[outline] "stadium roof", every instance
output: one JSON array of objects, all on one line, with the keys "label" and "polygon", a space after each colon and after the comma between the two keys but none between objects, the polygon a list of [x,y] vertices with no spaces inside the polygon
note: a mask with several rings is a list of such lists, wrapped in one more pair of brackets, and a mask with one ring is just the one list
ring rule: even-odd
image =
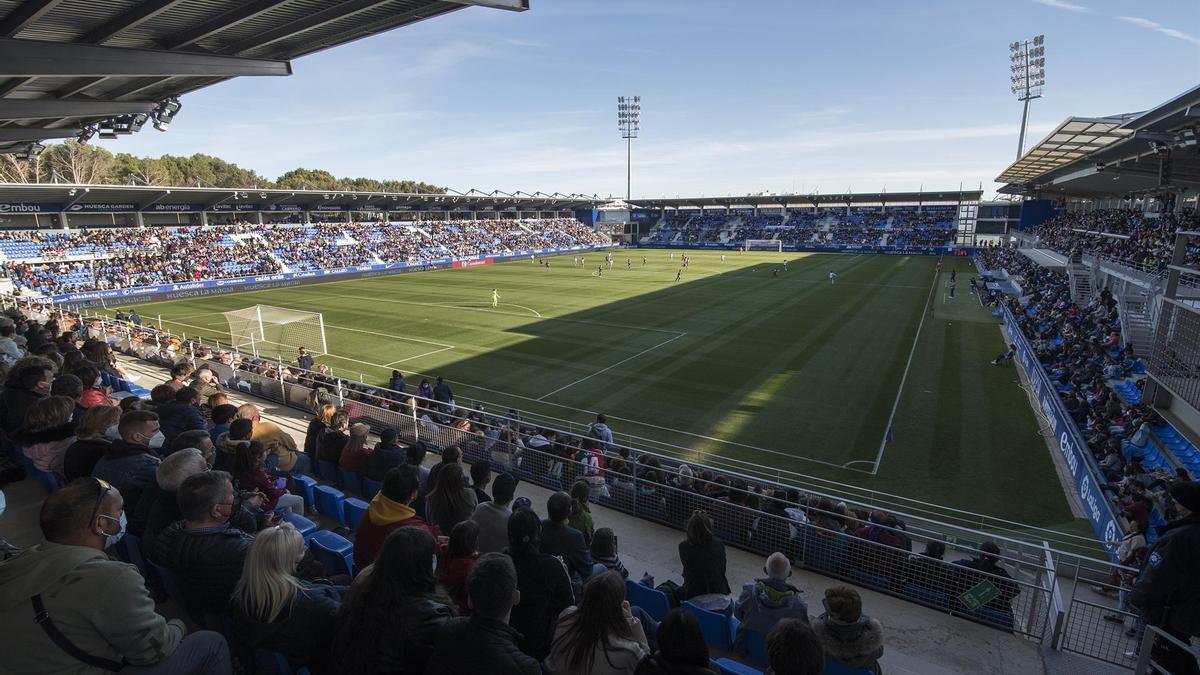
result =
[{"label": "stadium roof", "polygon": [[810,206],[860,204],[941,203],[978,202],[982,196],[982,190],[955,190],[957,191],[876,193],[812,194],[764,194],[737,196],[697,197],[629,200],[629,205],[639,208],[684,208],[717,207],[742,208],[753,207]]},{"label": "stadium roof", "polygon": [[1005,170],[996,180],[1007,184],[999,192],[1008,194],[1089,197],[1105,197],[1200,188],[1200,90],[1198,86],[1148,111],[1100,118],[1068,118],[1053,132]]},{"label": "stadium roof", "polygon": [[527,0],[0,0],[0,152],[28,153],[33,143],[49,139],[76,137],[88,126],[110,120],[123,133],[171,116],[178,110],[167,102],[180,95],[236,76],[274,76],[291,74],[291,59],[474,5],[515,10],[529,9]]},{"label": "stadium roof", "polygon": [[[571,210],[595,207],[606,200],[594,196],[553,194],[518,194],[473,192],[464,194],[422,194],[309,190],[243,189],[199,187],[119,186],[49,184],[0,184],[0,213],[119,212],[286,211],[477,211],[534,210]],[[30,211],[13,205],[37,206],[38,210]]]}]

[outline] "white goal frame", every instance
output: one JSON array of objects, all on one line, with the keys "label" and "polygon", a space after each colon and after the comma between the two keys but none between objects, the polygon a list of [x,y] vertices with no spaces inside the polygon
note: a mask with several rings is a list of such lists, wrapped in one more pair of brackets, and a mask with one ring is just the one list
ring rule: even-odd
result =
[{"label": "white goal frame", "polygon": [[747,239],[744,245],[746,251],[759,250],[771,250],[782,253],[782,248],[783,242],[779,239]]},{"label": "white goal frame", "polygon": [[[296,352],[301,346],[314,356],[328,354],[324,322],[322,313],[260,304],[238,310],[222,312],[228,324],[231,344],[234,350],[248,350],[257,357],[262,350],[282,359],[285,352]],[[297,326],[300,330],[293,332],[288,331],[288,326]],[[300,331],[306,329],[309,335],[298,335]]]}]

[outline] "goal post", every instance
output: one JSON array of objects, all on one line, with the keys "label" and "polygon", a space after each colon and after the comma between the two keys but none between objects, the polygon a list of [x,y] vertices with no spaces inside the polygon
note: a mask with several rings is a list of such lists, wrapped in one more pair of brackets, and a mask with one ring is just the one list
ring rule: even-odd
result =
[{"label": "goal post", "polygon": [[769,251],[782,252],[783,240],[775,239],[747,239],[745,242],[745,251]]},{"label": "goal post", "polygon": [[303,347],[314,356],[328,353],[322,313],[311,312],[260,304],[242,309],[222,312],[228,324],[232,347],[236,350],[248,351],[256,356],[293,361],[299,348]]}]

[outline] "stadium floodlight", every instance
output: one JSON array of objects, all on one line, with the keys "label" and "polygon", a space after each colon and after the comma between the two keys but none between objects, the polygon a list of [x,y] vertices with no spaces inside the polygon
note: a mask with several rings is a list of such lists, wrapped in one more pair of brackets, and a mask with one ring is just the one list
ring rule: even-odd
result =
[{"label": "stadium floodlight", "polygon": [[619,96],[617,105],[619,129],[623,138],[627,140],[627,193],[626,202],[631,199],[631,140],[638,137],[640,129],[640,115],[641,107],[640,96]]},{"label": "stadium floodlight", "polygon": [[1019,159],[1023,153],[1029,110],[1029,102],[1033,99],[1042,97],[1045,83],[1045,58],[1044,35],[1038,35],[1030,40],[1015,41],[1009,44],[1010,54],[1010,90],[1024,105],[1019,137],[1017,158]]}]

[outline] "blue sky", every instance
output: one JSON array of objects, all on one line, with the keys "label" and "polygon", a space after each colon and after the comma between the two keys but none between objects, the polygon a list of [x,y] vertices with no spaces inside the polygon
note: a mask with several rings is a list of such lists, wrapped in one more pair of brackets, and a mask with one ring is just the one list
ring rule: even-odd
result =
[{"label": "blue sky", "polygon": [[151,130],[103,144],[110,150],[144,155],[210,153],[273,177],[295,166],[326,169],[340,175],[419,179],[459,189],[625,194],[625,147],[616,125],[615,98],[624,93],[643,97],[642,137],[634,141],[633,194],[645,197],[756,192],[939,189],[984,185],[985,190],[1014,157],[1021,105],[1008,91],[1008,45],[1012,40],[1046,34],[1046,97],[1032,103],[1029,143],[1035,143],[1067,115],[1103,115],[1148,109],[1200,83],[1200,0],[842,0],[533,0],[525,13],[471,8],[297,60],[291,78],[242,78],[185,96],[183,110],[166,134]]}]

